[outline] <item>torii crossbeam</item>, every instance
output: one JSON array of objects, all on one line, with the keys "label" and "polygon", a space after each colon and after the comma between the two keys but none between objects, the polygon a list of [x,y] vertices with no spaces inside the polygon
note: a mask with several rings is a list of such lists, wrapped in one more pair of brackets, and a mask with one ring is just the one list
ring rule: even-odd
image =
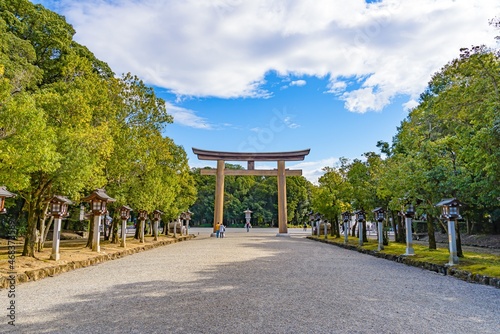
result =
[{"label": "torii crossbeam", "polygon": [[[278,196],[278,223],[279,229],[278,236],[287,235],[287,208],[286,185],[286,176],[302,176],[302,170],[291,170],[285,169],[285,161],[302,161],[309,153],[311,149],[287,152],[274,152],[254,153],[232,152],[211,151],[192,148],[194,154],[196,154],[200,160],[208,160],[217,161],[217,169],[201,169],[201,175],[216,175],[216,188],[214,208],[214,230],[217,222],[222,223],[223,219],[224,187],[224,175],[245,175],[268,176],[277,176]],[[254,170],[254,161],[277,161],[277,169],[271,170]],[[225,170],[225,161],[247,161],[248,165],[246,170]]]}]

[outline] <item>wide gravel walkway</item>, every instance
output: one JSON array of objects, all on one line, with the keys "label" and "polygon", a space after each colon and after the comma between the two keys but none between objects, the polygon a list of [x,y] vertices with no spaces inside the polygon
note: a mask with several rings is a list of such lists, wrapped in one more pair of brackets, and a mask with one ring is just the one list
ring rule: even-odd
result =
[{"label": "wide gravel walkway", "polygon": [[423,333],[500,333],[500,289],[467,283],[460,280],[306,239],[301,231],[291,231],[292,237],[275,237],[277,230],[253,228],[249,234],[242,229],[228,229],[225,239],[209,238],[209,229],[190,230],[200,234],[196,239],[167,246],[34,282],[16,286],[16,328],[7,324],[6,310],[9,301],[6,290],[1,290],[0,305],[4,313],[0,327],[0,332],[33,333]]}]

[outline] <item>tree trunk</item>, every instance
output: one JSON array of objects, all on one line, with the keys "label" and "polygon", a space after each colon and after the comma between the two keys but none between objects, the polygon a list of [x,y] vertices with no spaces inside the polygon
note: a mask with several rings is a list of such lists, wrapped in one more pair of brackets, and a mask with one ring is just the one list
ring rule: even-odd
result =
[{"label": "tree trunk", "polygon": [[[46,223],[46,213],[41,220],[40,221],[38,242],[37,247],[37,251],[40,252],[43,250],[44,246],[45,238],[49,230],[49,225],[52,221],[53,219],[52,215],[49,220],[48,226],[46,226],[45,221]],[[46,212],[47,214],[47,209],[46,207],[45,214]]]},{"label": "tree trunk", "polygon": [[28,217],[27,228],[25,237],[25,241],[23,249],[22,256],[35,257],[35,246],[37,221],[35,215],[35,211],[31,205],[27,205],[29,206],[28,211]]},{"label": "tree trunk", "polygon": [[94,218],[94,216],[93,215],[89,216],[91,217],[89,224],[88,233],[88,238],[87,242],[86,247],[92,249],[93,243]]},{"label": "tree trunk", "polygon": [[114,218],[116,219],[113,219],[111,228],[112,232],[112,234],[111,243],[116,244],[120,243],[119,242],[118,227],[118,219]]},{"label": "tree trunk", "polygon": [[144,237],[145,233],[145,220],[141,219],[139,225],[139,239],[141,243],[144,243],[145,241]]},{"label": "tree trunk", "polygon": [[351,235],[352,237],[356,237],[356,228],[358,223],[357,220],[351,228]]},{"label": "tree trunk", "polygon": [[110,225],[109,223],[107,228],[108,230],[107,235],[108,233],[108,239],[107,239],[108,241],[111,237],[113,232],[113,221]]},{"label": "tree trunk", "polygon": [[48,222],[46,228],[45,226],[45,231],[43,235],[41,233],[42,243],[43,241],[42,248],[47,239],[48,233],[52,225],[54,220],[52,216],[51,217]]},{"label": "tree trunk", "polygon": [[437,250],[435,249],[437,249],[435,237],[435,231],[433,221],[434,221],[433,217],[429,215],[426,222],[427,223],[428,237],[428,245],[429,249]]},{"label": "tree trunk", "polygon": [[35,249],[37,233],[37,228],[40,216],[42,211],[41,208],[42,195],[44,191],[43,190],[37,190],[29,195],[31,200],[27,200],[25,203],[27,206],[28,215],[27,228],[25,237],[25,241],[23,249],[22,256],[35,257]]},{"label": "tree trunk", "polygon": [[461,240],[460,230],[459,225],[457,220],[455,220],[456,239],[457,252],[457,256],[462,258],[464,257],[462,249]]},{"label": "tree trunk", "polygon": [[104,213],[103,218],[102,216],[101,221],[103,228],[103,240],[109,240],[109,230],[107,224],[107,213]]},{"label": "tree trunk", "polygon": [[135,224],[135,228],[134,239],[139,239],[140,220],[141,221],[142,220],[138,219]]},{"label": "tree trunk", "polygon": [[362,238],[363,236],[363,242],[368,242],[367,233],[367,225],[366,221],[363,221],[363,233]]},{"label": "tree trunk", "polygon": [[383,237],[383,245],[385,246],[389,245],[388,228],[386,228],[386,226],[387,222],[385,220],[383,223],[382,233]]},{"label": "tree trunk", "polygon": [[163,224],[164,228],[163,233],[164,235],[168,236],[168,227],[169,221],[165,221]]},{"label": "tree trunk", "polygon": [[400,241],[398,239],[398,233],[397,235],[398,227],[398,218],[397,220],[394,214],[394,211],[391,210],[391,219],[394,236],[394,241],[396,242]]},{"label": "tree trunk", "polygon": [[403,224],[403,221],[404,217],[402,216],[397,216],[399,217],[397,221],[397,237],[396,241],[399,242],[404,243],[406,242],[405,231],[405,224]]}]

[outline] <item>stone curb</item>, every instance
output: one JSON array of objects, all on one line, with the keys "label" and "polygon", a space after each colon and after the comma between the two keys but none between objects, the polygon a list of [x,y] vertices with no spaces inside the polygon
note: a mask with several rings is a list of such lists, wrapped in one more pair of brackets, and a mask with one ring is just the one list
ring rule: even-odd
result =
[{"label": "stone curb", "polygon": [[358,251],[358,252],[393,261],[435,272],[440,274],[454,277],[470,283],[474,283],[492,286],[496,288],[500,288],[500,278],[485,276],[477,274],[473,274],[467,271],[458,269],[445,265],[441,265],[415,260],[410,257],[402,255],[395,255],[383,253],[377,251],[367,250],[357,246],[343,244],[329,241],[308,236],[308,239],[333,245],[350,250]]},{"label": "stone curb", "polygon": [[94,265],[104,262],[117,259],[129,255],[144,251],[178,242],[195,238],[194,235],[180,236],[176,239],[156,241],[156,242],[145,244],[143,246],[126,249],[108,254],[100,254],[85,260],[75,261],[63,264],[50,265],[47,267],[34,270],[28,270],[23,273],[15,274],[0,277],[0,289],[7,289],[15,280],[15,285],[22,283],[39,280],[48,277],[52,277],[69,271]]}]

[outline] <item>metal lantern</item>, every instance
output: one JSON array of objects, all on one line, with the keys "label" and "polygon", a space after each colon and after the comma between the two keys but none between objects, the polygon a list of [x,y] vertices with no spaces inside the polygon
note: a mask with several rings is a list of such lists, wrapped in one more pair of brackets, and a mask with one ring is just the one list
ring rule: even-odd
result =
[{"label": "metal lantern", "polygon": [[129,207],[125,205],[119,209],[120,211],[120,216],[122,220],[128,220],[130,217],[130,212],[133,211],[132,208]]},{"label": "metal lantern", "polygon": [[375,214],[375,218],[377,222],[383,222],[385,219],[385,210],[383,209],[384,208],[378,207],[371,211]]},{"label": "metal lantern", "polygon": [[349,222],[351,218],[351,213],[348,211],[346,211],[342,213],[343,221],[345,223]]},{"label": "metal lantern", "polygon": [[359,210],[354,213],[358,216],[357,217],[358,222],[362,222],[365,221],[365,212],[363,210]]},{"label": "metal lantern", "polygon": [[104,189],[97,189],[94,191],[88,196],[82,199],[82,201],[91,203],[91,208],[95,216],[96,215],[101,215],[105,213],[106,213],[106,206],[107,202],[114,202],[117,200],[107,195]]},{"label": "metal lantern", "polygon": [[143,210],[140,210],[139,213],[139,219],[141,220],[145,220],[147,219],[147,215],[148,215],[147,211]]},{"label": "metal lantern", "polygon": [[413,204],[412,203],[408,203],[406,206],[406,209],[404,213],[404,216],[409,218],[413,218],[415,214],[415,209]]},{"label": "metal lantern", "polygon": [[153,217],[155,221],[159,221],[161,218],[161,214],[163,214],[163,212],[159,210],[155,210],[154,212],[153,210]]},{"label": "metal lantern", "polygon": [[309,220],[312,222],[314,219],[314,214],[311,210],[311,212],[309,212]]},{"label": "metal lantern", "polygon": [[59,196],[55,195],[51,200],[50,203],[51,215],[57,218],[59,218],[67,215],[68,211],[68,205],[73,203],[69,200],[69,199],[63,196]]},{"label": "metal lantern", "polygon": [[8,191],[5,186],[1,186],[0,189],[0,213],[6,213],[6,210],[4,206],[5,204],[5,198],[8,198],[17,196],[17,195]]},{"label": "metal lantern", "polygon": [[439,208],[440,206],[442,211],[441,218],[446,219],[454,219],[461,218],[460,214],[459,213],[459,208],[463,204],[455,198],[451,198],[453,199],[445,199],[435,205]]}]

